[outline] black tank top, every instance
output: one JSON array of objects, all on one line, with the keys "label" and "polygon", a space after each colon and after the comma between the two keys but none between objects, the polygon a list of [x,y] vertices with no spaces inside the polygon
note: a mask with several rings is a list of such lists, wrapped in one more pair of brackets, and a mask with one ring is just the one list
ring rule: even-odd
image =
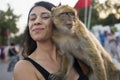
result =
[{"label": "black tank top", "polygon": [[[24,58],[24,60],[26,60],[32,63],[37,70],[42,74],[45,79],[46,80],[50,80],[48,78],[51,74],[41,66],[36,62],[30,58],[26,57],[28,58]],[[88,80],[88,77],[85,75],[84,74],[76,59],[75,58],[74,67],[77,72],[78,72],[79,76],[80,76],[78,80]]]}]

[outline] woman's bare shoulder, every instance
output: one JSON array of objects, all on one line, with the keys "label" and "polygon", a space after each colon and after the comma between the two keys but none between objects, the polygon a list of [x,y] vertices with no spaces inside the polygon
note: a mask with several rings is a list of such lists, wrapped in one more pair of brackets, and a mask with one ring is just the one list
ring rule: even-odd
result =
[{"label": "woman's bare shoulder", "polygon": [[25,60],[19,60],[16,64],[14,70],[24,70],[25,68],[25,70],[30,68],[31,65],[32,67],[31,63]]},{"label": "woman's bare shoulder", "polygon": [[35,71],[31,63],[25,60],[21,60],[17,62],[14,69],[14,74],[13,72],[14,76],[14,80],[35,80],[36,78]]}]

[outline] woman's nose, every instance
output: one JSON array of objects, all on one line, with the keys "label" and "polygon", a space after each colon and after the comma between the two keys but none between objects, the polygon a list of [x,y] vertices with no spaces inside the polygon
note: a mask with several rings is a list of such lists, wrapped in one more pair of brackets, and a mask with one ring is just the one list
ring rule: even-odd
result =
[{"label": "woman's nose", "polygon": [[40,18],[38,18],[36,19],[34,24],[37,25],[41,24],[42,23],[42,19]]}]

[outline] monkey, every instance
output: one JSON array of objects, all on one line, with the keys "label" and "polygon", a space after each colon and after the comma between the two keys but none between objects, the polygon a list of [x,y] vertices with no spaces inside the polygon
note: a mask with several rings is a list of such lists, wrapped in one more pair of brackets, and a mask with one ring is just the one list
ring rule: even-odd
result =
[{"label": "monkey", "polygon": [[79,19],[77,15],[77,11],[73,8],[67,5],[63,5],[52,9],[52,15],[54,26],[55,24],[53,31],[52,39],[53,41],[59,49],[64,56],[62,64],[62,67],[60,72],[53,74],[59,77],[61,79],[52,79],[55,80],[65,80],[65,79],[69,72],[71,67],[72,67],[74,61],[73,57],[74,57],[88,65],[90,68],[94,77],[95,78],[90,80],[120,80],[118,79],[119,75],[118,74],[120,71],[119,67],[116,66],[112,61],[112,59],[108,52],[102,47],[100,43],[95,37],[86,27]]}]

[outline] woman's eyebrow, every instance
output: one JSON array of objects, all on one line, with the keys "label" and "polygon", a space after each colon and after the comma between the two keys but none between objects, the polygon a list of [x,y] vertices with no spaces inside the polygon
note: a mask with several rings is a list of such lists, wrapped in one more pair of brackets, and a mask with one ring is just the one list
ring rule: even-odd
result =
[{"label": "woman's eyebrow", "polygon": [[46,14],[51,15],[49,12],[41,12],[41,14]]},{"label": "woman's eyebrow", "polygon": [[29,15],[31,16],[35,16],[35,14],[33,13],[31,14]]},{"label": "woman's eyebrow", "polygon": [[[42,12],[39,14],[43,15],[45,14],[52,15],[48,12]],[[35,16],[35,13],[31,13],[30,16]]]}]

